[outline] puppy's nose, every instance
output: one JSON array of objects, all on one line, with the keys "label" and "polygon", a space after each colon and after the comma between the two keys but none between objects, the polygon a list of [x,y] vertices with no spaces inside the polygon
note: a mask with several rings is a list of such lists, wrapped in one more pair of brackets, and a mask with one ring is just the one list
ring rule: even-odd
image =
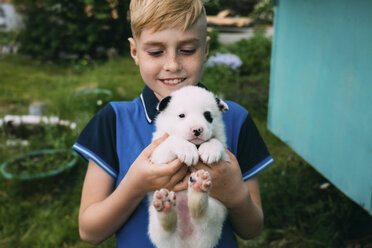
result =
[{"label": "puppy's nose", "polygon": [[193,128],[192,131],[195,137],[196,135],[196,137],[201,136],[199,135],[203,132],[203,128],[199,127],[197,128]]}]

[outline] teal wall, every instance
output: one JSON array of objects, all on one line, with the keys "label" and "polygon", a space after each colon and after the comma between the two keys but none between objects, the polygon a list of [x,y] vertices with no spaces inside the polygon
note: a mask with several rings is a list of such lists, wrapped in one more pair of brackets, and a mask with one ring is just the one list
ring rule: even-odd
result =
[{"label": "teal wall", "polygon": [[275,4],[273,48],[272,52],[268,123],[269,129],[285,142],[344,193],[372,214],[372,0],[276,0]]}]

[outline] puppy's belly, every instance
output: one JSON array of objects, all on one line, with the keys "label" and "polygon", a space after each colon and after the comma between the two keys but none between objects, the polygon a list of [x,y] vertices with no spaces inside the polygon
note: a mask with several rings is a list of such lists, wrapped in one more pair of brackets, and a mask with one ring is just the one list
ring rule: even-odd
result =
[{"label": "puppy's belly", "polygon": [[186,239],[192,235],[194,231],[194,226],[192,222],[191,223],[191,218],[187,202],[187,191],[180,191],[182,192],[177,192],[177,199],[178,219],[178,232],[181,239]]}]

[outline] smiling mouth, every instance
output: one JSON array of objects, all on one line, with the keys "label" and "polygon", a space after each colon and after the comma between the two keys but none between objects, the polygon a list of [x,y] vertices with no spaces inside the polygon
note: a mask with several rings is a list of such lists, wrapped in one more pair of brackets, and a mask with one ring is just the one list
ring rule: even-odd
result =
[{"label": "smiling mouth", "polygon": [[185,80],[187,78],[177,78],[175,79],[162,79],[160,80],[163,84],[172,86],[173,85],[177,85]]}]

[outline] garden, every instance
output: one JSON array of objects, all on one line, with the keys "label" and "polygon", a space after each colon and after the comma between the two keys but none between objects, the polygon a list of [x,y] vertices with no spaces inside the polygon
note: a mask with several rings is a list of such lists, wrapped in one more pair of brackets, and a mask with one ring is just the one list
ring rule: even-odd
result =
[{"label": "garden", "polygon": [[[114,31],[128,32],[128,27],[120,27],[118,22],[126,23],[121,11],[126,11],[126,1],[107,1],[111,3],[94,5],[94,1],[76,1],[77,5],[69,6],[68,1],[49,1],[50,5],[37,6],[31,1],[25,1],[24,12],[40,15],[26,23],[26,28],[33,28],[36,33],[45,34],[40,42],[35,42],[36,34],[0,32],[0,45],[13,46],[19,42],[21,47],[17,54],[0,55],[0,163],[2,170],[0,177],[0,247],[92,247],[80,240],[78,232],[78,216],[81,191],[87,164],[72,151],[71,147],[82,129],[97,111],[110,101],[127,101],[139,96],[144,84],[124,42],[119,40],[123,33]],[[275,162],[259,175],[261,194],[265,216],[265,228],[261,236],[249,241],[239,240],[239,247],[372,247],[372,217],[337,189],[290,148],[267,129],[267,111],[270,70],[271,40],[264,36],[261,26],[257,25],[254,37],[227,45],[218,43],[218,31],[210,30],[209,34],[212,38],[210,55],[206,64],[202,82],[221,97],[238,102],[249,111],[266,143]],[[54,13],[52,20],[56,28],[48,33],[45,25],[40,25],[50,13]],[[81,37],[73,37],[74,30],[88,23],[93,26],[85,26],[87,40]],[[115,247],[115,238],[110,238],[97,247]],[[96,8],[94,13],[85,8],[88,2]],[[81,9],[88,18],[73,22],[74,18],[82,18]],[[111,48],[116,42],[122,44],[113,53]],[[66,26],[71,37],[62,36]],[[98,35],[96,31],[101,29],[108,35]],[[34,106],[38,115],[30,115]],[[66,39],[70,41],[74,46],[67,46]],[[112,18],[115,12],[118,18]],[[27,39],[28,45],[23,45]]]}]

